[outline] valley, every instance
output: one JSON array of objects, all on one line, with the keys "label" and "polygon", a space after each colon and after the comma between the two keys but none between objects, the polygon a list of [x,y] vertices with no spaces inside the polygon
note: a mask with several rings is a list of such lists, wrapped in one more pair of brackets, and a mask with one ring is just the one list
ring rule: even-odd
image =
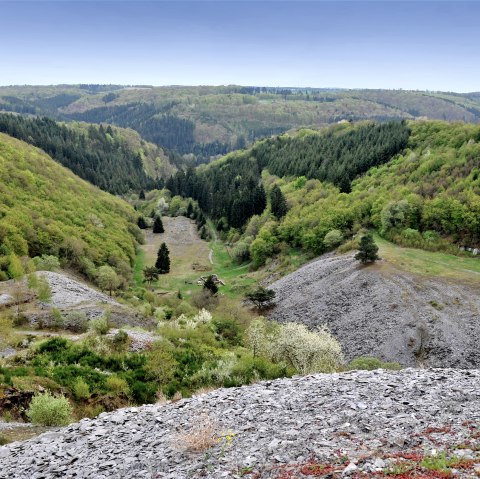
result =
[{"label": "valley", "polygon": [[[480,260],[472,251],[479,248],[480,130],[479,125],[426,120],[345,122],[323,127],[295,129],[254,142],[198,167],[198,158],[147,142],[136,132],[119,127],[0,115],[6,133],[0,133],[0,442],[0,477],[183,477],[359,477],[406,479],[395,472],[408,466],[412,478],[432,478],[430,464],[444,457],[439,467],[444,478],[471,478],[480,459],[476,421],[478,416],[477,372],[480,365],[479,285]],[[89,92],[75,113],[88,113],[93,96]],[[360,262],[357,253],[370,244],[366,262]],[[284,102],[303,102],[288,95]],[[383,392],[379,399],[372,388]]]}]

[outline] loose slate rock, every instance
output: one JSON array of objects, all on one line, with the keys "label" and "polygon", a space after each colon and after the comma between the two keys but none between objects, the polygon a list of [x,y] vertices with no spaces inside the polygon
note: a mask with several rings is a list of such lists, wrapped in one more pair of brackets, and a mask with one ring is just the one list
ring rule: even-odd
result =
[{"label": "loose slate rock", "polygon": [[[379,370],[370,372],[362,371],[300,377],[265,382],[246,387],[219,390],[190,399],[164,405],[149,405],[102,414],[94,420],[85,420],[54,432],[26,441],[0,447],[0,479],[53,478],[176,478],[207,478],[241,477],[242,471],[250,471],[263,479],[278,477],[278,470],[315,456],[316,460],[338,464],[339,454],[349,459],[336,469],[340,475],[354,477],[358,472],[382,469],[389,462],[387,457],[413,447],[423,451],[448,449],[453,445],[477,440],[471,430],[480,421],[480,372],[476,370],[425,370],[408,369],[398,372]],[[208,423],[217,436],[205,450],[197,451],[190,445],[191,434]],[[467,450],[464,456],[480,464],[480,446]],[[458,478],[469,477],[460,470]],[[363,406],[351,409],[351,404]]]}]

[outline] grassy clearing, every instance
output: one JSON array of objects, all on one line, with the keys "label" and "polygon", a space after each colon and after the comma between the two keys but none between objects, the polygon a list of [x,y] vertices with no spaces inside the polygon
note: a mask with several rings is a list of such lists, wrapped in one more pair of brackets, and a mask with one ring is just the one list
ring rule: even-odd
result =
[{"label": "grassy clearing", "polygon": [[401,247],[389,242],[377,235],[374,235],[376,243],[379,247],[379,255],[390,263],[412,273],[423,276],[428,276],[441,277],[452,280],[471,282],[478,284],[480,272],[480,259],[472,257],[464,257],[438,252],[431,252],[418,249]]},{"label": "grassy clearing", "polygon": [[[200,276],[215,274],[226,283],[226,287],[221,287],[220,291],[230,297],[237,298],[242,296],[248,287],[256,282],[254,275],[249,272],[249,265],[235,265],[232,261],[224,244],[215,238],[210,244],[199,238],[194,222],[184,217],[162,217],[165,230],[164,234],[153,234],[150,230],[146,234],[146,244],[142,246],[135,265],[135,279],[137,286],[142,284],[141,270],[146,266],[154,265],[158,249],[161,243],[165,242],[170,252],[171,268],[170,273],[160,276],[159,281],[152,286],[164,294],[180,291],[183,296],[188,296],[202,287],[196,284]],[[209,256],[210,250],[212,250],[213,266],[210,262]]]}]

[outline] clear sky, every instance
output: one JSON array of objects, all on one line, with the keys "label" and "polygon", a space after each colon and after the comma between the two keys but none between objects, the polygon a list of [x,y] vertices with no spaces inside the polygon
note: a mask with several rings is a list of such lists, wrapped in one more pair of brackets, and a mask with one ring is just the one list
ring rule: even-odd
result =
[{"label": "clear sky", "polygon": [[480,91],[480,2],[442,1],[385,1],[381,2],[345,1],[178,1],[174,2],[104,1],[9,2],[0,0],[0,85],[21,84],[95,83],[173,85],[220,85],[224,84],[361,88],[395,88],[458,91]]}]

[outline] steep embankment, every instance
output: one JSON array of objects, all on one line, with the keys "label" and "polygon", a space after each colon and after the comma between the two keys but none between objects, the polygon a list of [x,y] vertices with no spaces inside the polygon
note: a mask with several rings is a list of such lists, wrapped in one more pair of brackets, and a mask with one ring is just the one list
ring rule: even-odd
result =
[{"label": "steep embankment", "polygon": [[[22,443],[16,443],[0,448],[0,479],[44,478],[151,478],[178,479],[207,477],[212,479],[248,477],[260,479],[295,477],[362,478],[408,477],[383,474],[384,471],[406,469],[410,478],[454,477],[445,473],[456,467],[458,479],[472,477],[480,459],[478,431],[475,424],[480,418],[480,373],[476,371],[436,370],[406,370],[396,373],[381,371],[321,375],[265,382],[246,387],[218,390],[206,395],[161,406],[147,406],[120,410],[69,426]],[[192,450],[194,437],[209,439],[197,452]],[[446,454],[452,460],[436,463],[432,450]],[[431,472],[436,465],[442,474]]]},{"label": "steep embankment", "polygon": [[0,271],[0,279],[6,279],[15,273],[12,268],[12,255],[35,257],[44,254],[56,255],[86,273],[108,261],[125,273],[135,257],[135,247],[142,234],[136,225],[137,215],[127,203],[94,187],[54,161],[42,151],[4,134],[0,134]]},{"label": "steep embankment", "polygon": [[280,321],[291,321],[302,322],[313,328],[326,323],[341,344],[347,358],[352,359],[359,356],[373,356],[389,361],[397,361],[404,365],[426,365],[434,367],[452,367],[465,368],[480,367],[480,358],[478,346],[480,339],[480,323],[478,319],[480,300],[478,288],[470,285],[439,278],[411,274],[385,261],[366,267],[354,260],[352,255],[340,256],[326,256],[304,266],[297,271],[279,280],[271,286],[277,293],[275,308],[271,311],[271,318]]}]

